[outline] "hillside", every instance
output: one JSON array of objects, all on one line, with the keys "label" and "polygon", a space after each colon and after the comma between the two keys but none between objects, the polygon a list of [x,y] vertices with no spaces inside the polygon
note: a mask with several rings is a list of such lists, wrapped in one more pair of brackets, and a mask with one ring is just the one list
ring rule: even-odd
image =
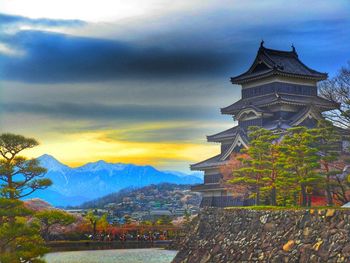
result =
[{"label": "hillside", "polygon": [[171,207],[183,207],[188,206],[195,207],[199,207],[201,197],[196,193],[190,192],[190,185],[180,185],[163,183],[165,184],[152,185],[136,189],[129,188],[105,196],[82,204],[79,208],[87,209],[88,208],[99,208],[103,209],[112,204],[115,206],[122,206],[123,203],[127,203],[127,207],[133,211],[142,210],[150,206],[151,202],[154,206],[158,206],[159,208],[164,205]]},{"label": "hillside", "polygon": [[53,181],[53,185],[47,189],[37,191],[26,199],[37,198],[42,199],[57,207],[76,206],[86,202],[129,187],[134,188],[138,188],[149,185],[162,183],[185,184],[195,184],[203,182],[198,174],[187,174],[169,171],[160,171],[151,166],[140,166],[131,164],[115,163],[108,163],[104,161],[89,163],[80,167],[73,168],[63,164],[50,155],[44,155],[38,158],[42,166],[49,170],[45,176]]}]

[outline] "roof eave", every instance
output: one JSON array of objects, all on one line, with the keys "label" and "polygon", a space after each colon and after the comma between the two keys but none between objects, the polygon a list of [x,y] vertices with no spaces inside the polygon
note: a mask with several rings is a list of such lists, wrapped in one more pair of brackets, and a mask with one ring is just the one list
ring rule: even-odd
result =
[{"label": "roof eave", "polygon": [[221,143],[222,142],[233,139],[236,136],[234,135],[228,135],[230,136],[220,137],[218,138],[207,136],[207,142]]},{"label": "roof eave", "polygon": [[224,108],[222,108],[220,109],[221,113],[221,114],[228,115],[233,115],[237,114],[238,111],[239,113],[239,110],[228,110]]},{"label": "roof eave", "polygon": [[204,162],[205,162],[211,159],[211,158],[198,163],[190,165],[190,169],[193,171],[204,171],[208,169],[217,168],[218,168],[226,162],[227,161],[222,161],[214,162],[210,164],[204,164]]},{"label": "roof eave", "polygon": [[215,135],[211,136],[206,136],[207,140],[207,142],[220,142],[220,139],[216,138],[215,139]]},{"label": "roof eave", "polygon": [[270,71],[260,75],[255,75],[257,76],[252,77],[248,75],[249,76],[243,76],[248,74],[246,72],[240,75],[235,77],[231,77],[231,79],[230,79],[232,84],[236,84],[239,85],[247,82],[251,80],[263,78],[267,76],[273,75],[273,70]]},{"label": "roof eave", "polygon": [[273,71],[267,72],[267,73],[251,77],[250,76],[244,77],[242,79],[243,74],[239,76],[231,78],[231,83],[239,85],[242,84],[261,79],[275,75],[279,75],[284,76],[301,78],[306,79],[310,79],[318,81],[325,80],[329,77],[327,73],[322,73],[318,76],[306,75],[292,73],[284,72],[279,70],[275,70]]},{"label": "roof eave", "polygon": [[216,164],[218,165],[201,165],[203,166],[190,165],[190,170],[193,171],[204,171],[208,169],[218,168],[221,165]]},{"label": "roof eave", "polygon": [[[281,99],[272,102],[261,105],[258,106],[263,107],[268,106],[280,103],[290,104],[297,105],[308,105],[310,104],[294,102],[283,100],[285,99]],[[227,115],[236,115],[240,110],[238,109],[234,110],[230,110],[225,108],[221,108],[221,113]],[[329,106],[327,105],[315,104],[315,106],[328,110],[338,109],[339,105],[335,104],[331,106],[330,104]]]}]

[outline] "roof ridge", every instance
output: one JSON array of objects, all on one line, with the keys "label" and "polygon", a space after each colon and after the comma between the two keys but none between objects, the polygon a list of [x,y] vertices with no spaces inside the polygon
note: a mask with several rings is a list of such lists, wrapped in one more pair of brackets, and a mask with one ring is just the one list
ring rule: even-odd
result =
[{"label": "roof ridge", "polygon": [[280,55],[280,54],[296,57],[296,58],[298,57],[295,51],[291,50],[293,51],[280,50],[274,49],[263,47],[260,48],[262,51],[274,53]]}]

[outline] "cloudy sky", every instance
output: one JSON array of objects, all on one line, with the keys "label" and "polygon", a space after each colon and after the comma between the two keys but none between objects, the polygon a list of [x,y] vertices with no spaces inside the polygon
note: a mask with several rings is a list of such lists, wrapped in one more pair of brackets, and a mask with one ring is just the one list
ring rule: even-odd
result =
[{"label": "cloudy sky", "polygon": [[350,1],[311,0],[307,1],[268,0],[264,1],[150,0],[127,1],[113,0],[0,0],[0,132],[13,132],[37,138],[42,145],[27,153],[30,157],[47,153],[72,166],[102,159],[107,161],[150,164],[162,169],[175,169],[187,171],[189,164],[211,156],[218,152],[218,145],[206,143],[205,136],[226,129],[233,125],[232,117],[220,115],[219,108],[230,104],[239,98],[240,88],[229,83],[229,78],[246,70],[254,58],[262,38],[266,47],[289,50],[294,43],[301,59],[309,66],[332,76],[350,59]]}]

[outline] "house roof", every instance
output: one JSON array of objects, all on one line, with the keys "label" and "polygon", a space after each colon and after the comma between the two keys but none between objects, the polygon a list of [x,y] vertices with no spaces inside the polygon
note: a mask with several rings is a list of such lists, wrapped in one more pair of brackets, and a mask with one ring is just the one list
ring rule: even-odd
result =
[{"label": "house roof", "polygon": [[308,96],[287,94],[277,93],[273,93],[275,94],[270,94],[262,96],[257,97],[253,97],[239,100],[227,107],[221,108],[221,114],[227,114],[234,115],[238,113],[242,110],[253,105],[256,107],[262,107],[275,104],[281,104],[306,105],[314,105],[325,110],[329,110],[337,108],[339,106],[335,103],[318,96]]},{"label": "house roof", "polygon": [[240,84],[261,78],[263,78],[274,75],[284,75],[294,77],[321,80],[327,79],[327,74],[319,72],[310,68],[301,62],[296,51],[294,47],[293,47],[292,51],[284,51],[271,49],[263,47],[263,41],[257,53],[257,55],[251,67],[247,71],[240,75],[231,78],[231,82],[234,84]]}]

